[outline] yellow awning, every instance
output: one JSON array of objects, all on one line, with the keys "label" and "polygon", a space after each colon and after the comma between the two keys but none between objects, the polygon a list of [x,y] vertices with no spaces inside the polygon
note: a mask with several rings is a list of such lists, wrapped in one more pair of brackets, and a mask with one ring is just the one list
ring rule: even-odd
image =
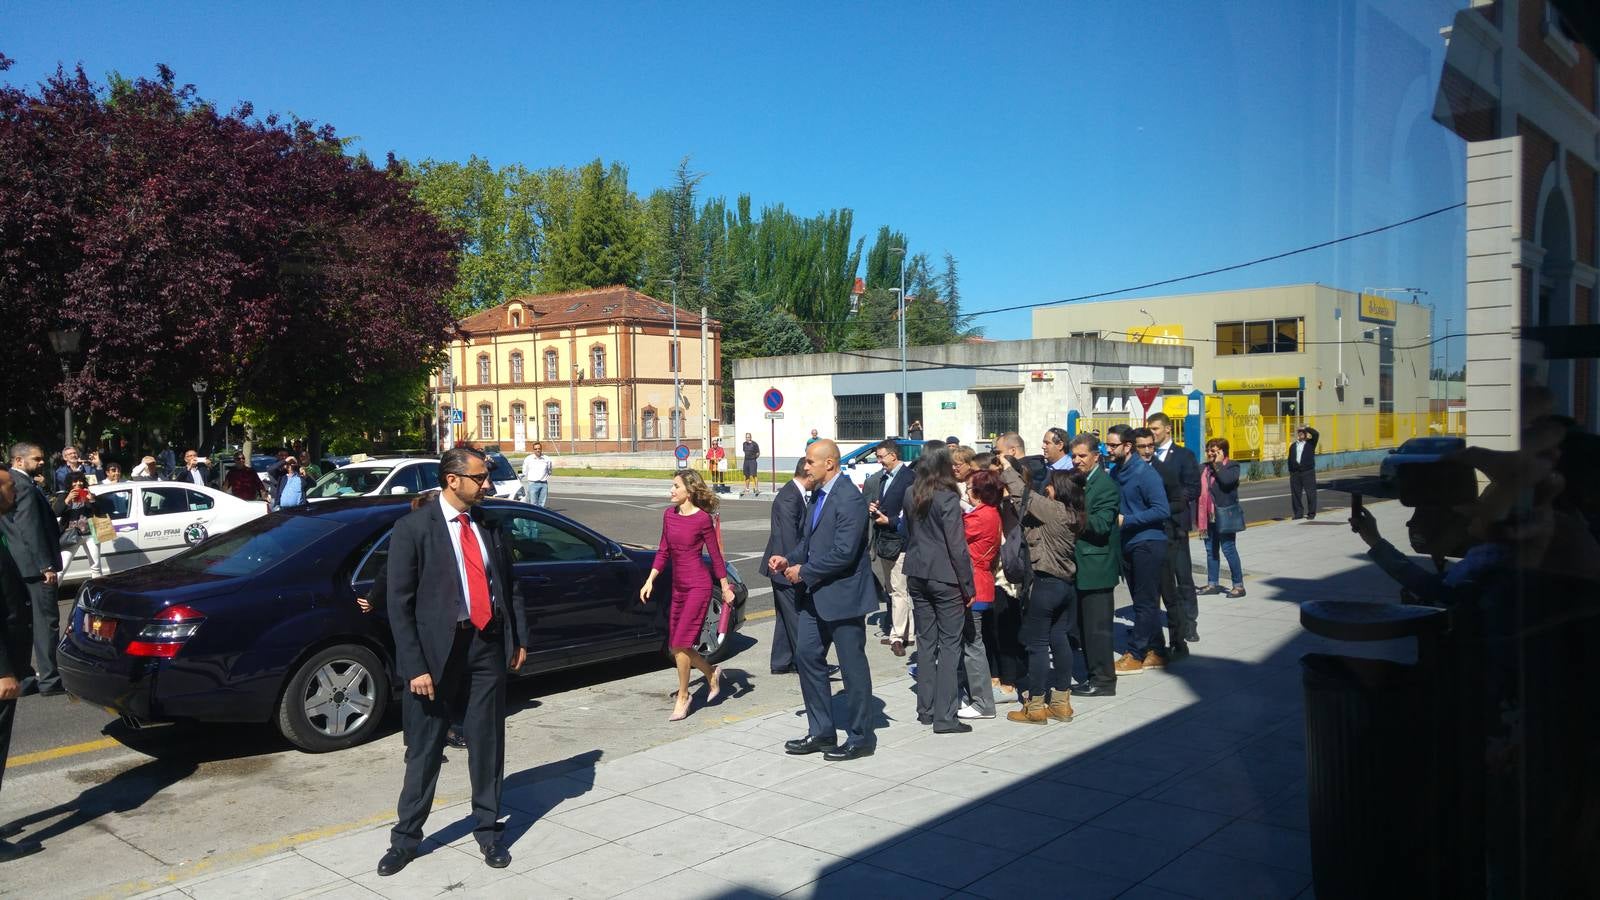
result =
[{"label": "yellow awning", "polygon": [[1218,393],[1276,390],[1302,390],[1304,386],[1304,378],[1296,376],[1279,377],[1222,379],[1214,379],[1214,391]]}]

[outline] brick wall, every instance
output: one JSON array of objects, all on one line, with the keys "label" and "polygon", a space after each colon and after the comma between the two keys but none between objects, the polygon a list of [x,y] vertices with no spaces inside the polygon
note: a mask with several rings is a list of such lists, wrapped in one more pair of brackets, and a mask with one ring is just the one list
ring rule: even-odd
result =
[{"label": "brick wall", "polygon": [[1522,236],[1524,240],[1535,241],[1537,216],[1539,211],[1540,190],[1546,171],[1556,158],[1556,144],[1551,137],[1527,120],[1518,116],[1518,134],[1522,137],[1521,184],[1522,207],[1521,214]]},{"label": "brick wall", "polygon": [[1596,217],[1595,196],[1596,172],[1584,162],[1570,153],[1567,157],[1567,173],[1571,186],[1576,230],[1574,256],[1577,261],[1594,266],[1596,257],[1595,238]]},{"label": "brick wall", "polygon": [[1577,63],[1571,66],[1546,43],[1543,23],[1546,0],[1520,0],[1518,11],[1518,46],[1536,65],[1548,74],[1569,93],[1579,100],[1586,110],[1595,109],[1596,92],[1594,55],[1585,45],[1576,41],[1571,42],[1577,51]]}]

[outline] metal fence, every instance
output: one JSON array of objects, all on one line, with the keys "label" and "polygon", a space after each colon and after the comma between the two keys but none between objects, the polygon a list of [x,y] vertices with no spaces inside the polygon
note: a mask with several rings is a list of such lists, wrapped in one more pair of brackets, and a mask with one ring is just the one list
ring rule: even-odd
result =
[{"label": "metal fence", "polygon": [[[1267,460],[1286,459],[1298,427],[1305,424],[1317,429],[1320,437],[1317,449],[1320,454],[1393,448],[1413,437],[1438,436],[1464,437],[1466,433],[1465,412],[1430,412],[1426,413],[1351,413],[1292,417],[1224,413],[1206,417],[1202,440],[1220,436],[1229,440],[1232,458],[1244,460]],[[1125,415],[1100,416],[1079,418],[1077,430],[1104,434],[1113,425],[1121,423],[1136,425],[1141,424]],[[1173,417],[1173,427],[1180,444],[1185,434],[1185,419]]]}]

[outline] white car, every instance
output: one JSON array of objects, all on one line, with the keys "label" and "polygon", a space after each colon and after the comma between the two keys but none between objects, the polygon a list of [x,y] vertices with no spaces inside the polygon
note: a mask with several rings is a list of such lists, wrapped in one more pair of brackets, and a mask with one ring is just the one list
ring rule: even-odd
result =
[{"label": "white car", "polygon": [[[171,557],[199,543],[214,534],[222,533],[268,513],[266,502],[244,500],[214,488],[183,482],[141,482],[100,483],[89,488],[97,500],[97,507],[109,515],[115,534],[114,542],[101,545],[104,573],[119,572]],[[77,549],[61,579],[63,583],[79,582],[89,577],[89,561],[86,553]]]},{"label": "white car", "polygon": [[439,461],[434,458],[387,458],[383,459],[370,459],[350,463],[324,475],[307,493],[311,503],[340,498],[361,496],[413,494],[439,487]]}]

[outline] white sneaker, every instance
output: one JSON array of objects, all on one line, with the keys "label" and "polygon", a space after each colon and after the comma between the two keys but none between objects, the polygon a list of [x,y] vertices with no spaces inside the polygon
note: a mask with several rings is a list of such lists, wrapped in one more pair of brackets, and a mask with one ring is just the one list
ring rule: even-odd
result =
[{"label": "white sneaker", "polygon": [[993,713],[982,713],[976,708],[969,704],[962,704],[956,715],[958,719],[992,719],[996,717]]}]

